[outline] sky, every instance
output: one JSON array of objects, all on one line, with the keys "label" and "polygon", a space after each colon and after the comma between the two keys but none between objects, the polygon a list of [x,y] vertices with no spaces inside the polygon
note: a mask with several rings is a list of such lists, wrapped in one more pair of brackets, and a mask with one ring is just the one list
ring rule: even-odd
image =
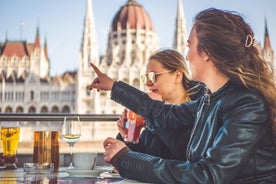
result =
[{"label": "sky", "polygon": [[[37,27],[39,27],[40,35],[40,39],[42,46],[45,40],[47,40],[48,53],[51,64],[51,75],[57,75],[69,70],[73,70],[77,69],[79,60],[85,14],[86,12],[86,0],[0,0],[0,43],[2,43],[7,39],[13,41],[24,40],[28,42],[34,42]],[[227,10],[231,10],[239,12],[251,26],[255,34],[255,38],[263,47],[265,24],[265,18],[267,21],[268,30],[273,50],[276,51],[276,0],[182,0],[187,29],[188,34],[192,26],[194,16],[199,12],[205,9],[212,7]],[[177,0],[136,0],[149,14],[151,18],[159,40],[159,48],[172,47],[175,28],[175,23],[177,7]],[[105,52],[107,45],[107,34],[114,16],[128,0],[92,0],[92,6],[95,23],[96,34],[100,55]]]}]

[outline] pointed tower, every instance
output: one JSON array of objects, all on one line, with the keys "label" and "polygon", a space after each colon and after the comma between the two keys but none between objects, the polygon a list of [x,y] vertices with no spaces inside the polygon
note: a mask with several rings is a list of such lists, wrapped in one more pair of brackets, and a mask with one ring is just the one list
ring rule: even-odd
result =
[{"label": "pointed tower", "polygon": [[266,18],[265,21],[265,30],[264,41],[263,52],[263,56],[265,60],[271,62],[273,65],[274,57],[274,51],[272,49],[269,36],[268,31]]},{"label": "pointed tower", "polygon": [[186,21],[184,17],[184,12],[182,0],[178,0],[177,10],[177,14],[175,26],[176,26],[175,31],[174,39],[173,48],[180,52],[180,53],[184,55],[185,53],[186,47],[185,49],[186,45],[185,43],[187,39],[186,36]]},{"label": "pointed tower", "polygon": [[41,62],[40,64],[41,78],[48,79],[50,78],[50,62],[48,56],[47,45],[47,41],[46,37],[44,43],[44,47],[45,48],[41,49]]},{"label": "pointed tower", "polygon": [[44,54],[46,59],[48,59],[48,54],[47,43],[47,39],[45,37],[44,46]]},{"label": "pointed tower", "polygon": [[95,23],[93,13],[92,4],[92,0],[87,0],[86,14],[84,22],[84,26],[82,42],[81,47],[81,57],[82,61],[81,64],[82,64],[80,69],[85,71],[89,70],[91,74],[91,69],[89,63],[92,62],[96,65],[98,66],[99,58],[98,48],[96,38]]},{"label": "pointed tower", "polygon": [[32,47],[30,58],[30,71],[36,75],[37,76],[42,77],[40,72],[41,58],[41,51],[40,40],[40,36],[39,27],[37,26],[35,39],[33,44]]},{"label": "pointed tower", "polygon": [[34,49],[40,49],[40,38],[39,27],[37,27],[35,40],[34,43]]},{"label": "pointed tower", "polygon": [[94,73],[89,64],[91,62],[98,66],[99,64],[99,56],[97,43],[96,38],[95,24],[93,15],[92,4],[91,0],[87,0],[86,14],[85,17],[84,22],[84,26],[82,42],[81,46],[79,63],[78,68],[78,79],[77,92],[76,109],[77,113],[89,113],[94,112],[93,99],[94,101],[92,93],[96,92],[87,90],[87,87],[91,82],[94,77]]}]

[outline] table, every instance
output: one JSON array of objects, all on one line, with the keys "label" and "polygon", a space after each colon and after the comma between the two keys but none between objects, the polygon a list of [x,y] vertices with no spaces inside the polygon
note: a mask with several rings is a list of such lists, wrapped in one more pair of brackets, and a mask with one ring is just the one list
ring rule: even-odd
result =
[{"label": "table", "polygon": [[[49,174],[28,174],[24,172],[23,168],[19,168],[15,170],[0,170],[0,184],[4,184],[8,183],[10,184],[25,183],[47,184],[107,184],[111,183],[120,184],[131,184],[129,183],[136,184],[141,184],[142,182],[122,178],[117,176],[116,177],[112,177],[90,176],[83,176],[79,175],[72,176],[68,174],[65,170],[65,168],[60,168],[58,172],[56,172]],[[96,166],[95,170],[96,169],[102,169],[102,167],[100,166]],[[102,166],[105,168],[106,168],[106,166]]]}]

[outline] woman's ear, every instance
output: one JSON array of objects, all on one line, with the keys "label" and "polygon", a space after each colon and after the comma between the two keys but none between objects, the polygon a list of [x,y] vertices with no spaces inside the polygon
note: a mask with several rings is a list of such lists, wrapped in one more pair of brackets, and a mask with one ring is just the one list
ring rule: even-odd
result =
[{"label": "woman's ear", "polygon": [[210,61],[209,55],[205,52],[203,52],[204,54],[204,61],[208,61],[206,62]]},{"label": "woman's ear", "polygon": [[176,76],[176,80],[177,84],[178,82],[182,82],[183,76],[184,75],[181,71],[177,70],[175,72]]}]

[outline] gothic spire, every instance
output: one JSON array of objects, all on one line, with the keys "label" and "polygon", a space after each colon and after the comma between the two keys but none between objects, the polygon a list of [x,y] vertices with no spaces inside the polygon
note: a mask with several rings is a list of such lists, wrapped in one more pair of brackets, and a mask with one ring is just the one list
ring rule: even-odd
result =
[{"label": "gothic spire", "polygon": [[91,70],[90,67],[89,63],[92,62],[97,65],[98,65],[99,61],[98,47],[96,39],[95,23],[93,15],[92,2],[91,0],[87,0],[86,14],[84,22],[84,28],[82,41],[81,52],[82,61],[81,65],[83,70]]},{"label": "gothic spire", "polygon": [[175,26],[175,30],[174,41],[173,48],[180,52],[182,54],[186,53],[185,52],[186,33],[186,21],[184,17],[184,12],[182,0],[178,0],[177,9],[177,14]]},{"label": "gothic spire", "polygon": [[264,43],[264,49],[273,49],[271,47],[269,35],[268,33],[267,22],[266,17],[265,19],[265,28]]},{"label": "gothic spire", "polygon": [[35,41],[34,44],[34,48],[40,48],[40,39],[39,26],[37,26],[36,33]]},{"label": "gothic spire", "polygon": [[44,54],[46,59],[48,59],[48,55],[47,46],[47,38],[45,36],[44,45]]}]

